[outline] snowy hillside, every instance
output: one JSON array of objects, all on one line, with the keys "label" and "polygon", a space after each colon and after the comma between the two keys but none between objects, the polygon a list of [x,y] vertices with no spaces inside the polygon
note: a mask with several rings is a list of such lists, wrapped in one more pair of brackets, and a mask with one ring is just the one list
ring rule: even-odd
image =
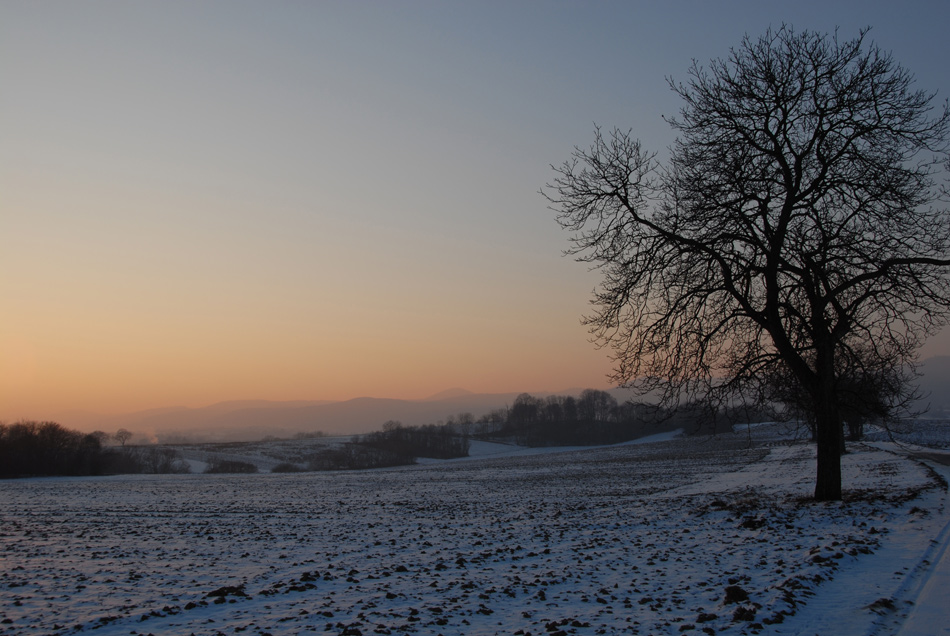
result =
[{"label": "snowy hillside", "polygon": [[557,453],[518,454],[515,449],[480,447],[481,457],[402,468],[360,472],[246,475],[189,475],[17,480],[0,483],[0,634],[299,634],[303,633],[358,634],[841,634],[896,633],[909,613],[934,633],[944,633],[943,605],[926,600],[933,591],[932,567],[945,552],[948,519],[946,484],[934,470],[885,446],[855,445],[844,459],[846,502],[818,504],[809,501],[815,462],[810,444],[778,442],[766,427],[730,437],[672,440]]}]

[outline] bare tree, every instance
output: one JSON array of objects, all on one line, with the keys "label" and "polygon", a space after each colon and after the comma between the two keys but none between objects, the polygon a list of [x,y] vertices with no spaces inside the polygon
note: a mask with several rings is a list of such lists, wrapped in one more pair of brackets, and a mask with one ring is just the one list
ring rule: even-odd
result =
[{"label": "bare tree", "polygon": [[[899,417],[920,416],[920,411],[915,408],[915,404],[922,396],[913,381],[916,376],[913,366],[900,363],[882,364],[879,359],[875,365],[855,364],[862,361],[860,357],[842,361],[837,370],[838,411],[844,425],[840,433],[843,437],[846,427],[850,441],[859,441],[863,436],[865,423],[873,421],[888,428],[897,423]],[[782,369],[768,379],[768,400],[780,408],[768,410],[773,416],[803,421],[811,431],[812,439],[816,439],[817,431],[811,408],[812,400],[793,375],[786,369]],[[844,443],[840,449],[844,453]]]},{"label": "bare tree", "polygon": [[107,433],[101,430],[97,430],[89,434],[96,442],[100,447],[105,446],[107,442],[111,436]]},{"label": "bare tree", "polygon": [[121,428],[114,434],[114,438],[124,447],[128,441],[132,438],[133,434],[126,429]]},{"label": "bare tree", "polygon": [[563,227],[573,233],[570,254],[600,269],[604,277],[591,303],[598,309],[585,319],[598,342],[614,349],[614,381],[646,391],[658,390],[667,403],[700,396],[719,406],[737,398],[769,399],[768,378],[787,373],[804,390],[816,429],[818,463],[815,498],[828,501],[841,498],[842,405],[855,377],[885,377],[885,370],[914,363],[916,349],[950,316],[950,217],[947,210],[948,129],[950,108],[933,106],[935,94],[914,89],[914,77],[861,33],[853,41],[784,26],[754,40],[747,37],[726,58],[691,67],[687,83],[669,83],[684,103],[679,116],[668,121],[678,136],[664,165],[627,132],[596,133],[593,145],[554,170],[557,176],[544,192]]}]

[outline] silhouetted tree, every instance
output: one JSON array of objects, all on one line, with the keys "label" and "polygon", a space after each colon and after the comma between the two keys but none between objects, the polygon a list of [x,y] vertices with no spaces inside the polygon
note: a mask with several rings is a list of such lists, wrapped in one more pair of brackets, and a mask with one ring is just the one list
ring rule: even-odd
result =
[{"label": "silhouetted tree", "polygon": [[866,367],[878,376],[881,369],[912,364],[920,343],[946,321],[950,307],[948,278],[950,226],[946,205],[950,109],[933,107],[934,94],[913,89],[913,76],[866,38],[866,30],[850,41],[784,26],[755,40],[747,38],[725,59],[691,67],[687,84],[670,83],[684,103],[678,118],[668,120],[678,135],[665,168],[627,132],[614,130],[606,139],[598,129],[590,149],[577,149],[545,192],[563,227],[573,232],[571,254],[601,269],[604,278],[593,299],[598,311],[585,319],[596,339],[614,349],[616,382],[658,393],[667,404],[701,397],[713,405],[769,396],[768,377],[788,373],[808,398],[806,407],[815,423],[818,455],[815,497],[820,500],[841,499],[841,416],[849,379],[842,371]]},{"label": "silhouetted tree", "polygon": [[456,432],[455,427],[447,424],[443,425],[405,426],[398,422],[391,421],[384,423],[382,431],[354,437],[352,445],[367,446],[389,453],[384,459],[390,465],[394,465],[392,458],[396,457],[405,459],[402,463],[413,463],[417,457],[441,458],[445,459],[468,456],[470,442],[467,437]]},{"label": "silhouetted tree", "polygon": [[123,428],[121,428],[114,434],[114,438],[119,442],[121,446],[125,446],[126,443],[132,438],[133,434],[129,431]]},{"label": "silhouetted tree", "polygon": [[468,412],[462,412],[458,414],[455,423],[455,428],[463,437],[470,437],[474,428],[475,419],[472,413]]},{"label": "silhouetted tree", "polygon": [[577,410],[579,419],[585,420],[591,422],[607,422],[613,419],[617,406],[617,402],[615,398],[605,391],[590,389],[586,389],[581,394],[577,402]]},{"label": "silhouetted tree", "polygon": [[83,474],[81,471],[87,463],[86,458],[93,446],[98,450],[95,439],[67,429],[54,422],[32,422],[26,421],[8,425],[0,425],[0,474],[7,476],[32,475],[60,475]]},{"label": "silhouetted tree", "polygon": [[507,421],[507,417],[508,409],[492,409],[490,412],[483,415],[476,421],[474,429],[474,434],[483,436],[495,434],[504,426]]},{"label": "silhouetted tree", "polygon": [[508,423],[517,426],[526,426],[536,423],[539,419],[543,405],[543,401],[527,393],[522,393],[516,397],[508,413]]},{"label": "silhouetted tree", "polygon": [[[838,377],[839,394],[838,398],[839,412],[843,426],[841,432],[842,440],[846,430],[851,441],[857,441],[862,438],[865,424],[872,421],[888,426],[894,423],[894,414],[915,414],[910,405],[921,396],[910,381],[910,370],[898,365],[879,365],[876,369],[864,367],[839,370]],[[813,441],[817,436],[817,427],[810,408],[811,398],[792,375],[783,369],[770,379],[771,398],[785,406],[785,416],[802,419],[810,430]],[[845,450],[843,440],[840,449],[843,454]]]}]

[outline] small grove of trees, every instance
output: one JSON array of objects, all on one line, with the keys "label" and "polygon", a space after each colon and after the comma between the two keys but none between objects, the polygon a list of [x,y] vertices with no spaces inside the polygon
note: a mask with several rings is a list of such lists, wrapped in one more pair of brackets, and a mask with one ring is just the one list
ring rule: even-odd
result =
[{"label": "small grove of trees", "polygon": [[180,455],[176,450],[157,446],[139,446],[132,448],[114,449],[115,456],[123,461],[123,469],[112,470],[109,474],[182,474],[190,472],[190,468],[186,462],[182,460]]},{"label": "small grove of trees", "polygon": [[[838,428],[839,446],[843,452],[845,448],[844,440],[860,441],[863,437],[866,424],[874,422],[889,428],[897,423],[896,414],[919,415],[910,405],[921,395],[909,382],[907,377],[908,369],[898,367],[881,369],[874,375],[867,373],[840,373],[838,409],[842,425]],[[809,429],[813,441],[817,439],[817,423],[812,413],[810,396],[786,373],[779,372],[769,380],[772,398],[777,407],[771,411],[776,418],[803,422]]]},{"label": "small grove of trees", "polygon": [[590,445],[619,443],[671,428],[695,428],[699,423],[698,418],[689,422],[669,419],[669,413],[662,413],[653,405],[630,403],[619,404],[609,392],[587,388],[578,397],[557,395],[540,398],[522,392],[507,411],[494,411],[474,424],[475,435],[479,437],[510,439],[519,444],[531,446],[560,445]]},{"label": "small grove of trees", "polygon": [[338,447],[328,448],[317,451],[307,458],[307,466],[309,470],[318,471],[351,470],[358,470],[408,465],[415,463],[415,457],[395,452],[391,450],[363,445],[356,442],[350,442]]},{"label": "small grove of trees", "polygon": [[103,440],[106,436],[101,433],[86,434],[65,428],[56,422],[44,422],[22,421],[10,425],[0,424],[0,477],[41,476],[81,476],[138,473],[173,473],[188,472],[188,467],[173,450],[147,447],[131,448],[104,447]]},{"label": "small grove of trees", "polygon": [[468,436],[456,434],[451,426],[430,424],[421,426],[404,426],[399,422],[390,420],[384,424],[381,431],[359,436],[356,442],[357,444],[383,450],[414,459],[420,457],[447,459],[468,456],[469,448]]},{"label": "small grove of trees", "polygon": [[[468,456],[469,440],[467,435],[458,433],[459,426],[468,431],[473,423],[473,418],[464,413],[458,421],[440,425],[406,426],[397,421],[387,421],[380,431],[354,437],[351,441],[341,446],[322,449],[310,455],[307,459],[308,469],[317,471],[334,470],[352,470],[398,466],[413,464],[418,457],[448,459]],[[289,472],[293,470],[292,465],[281,465],[280,472]]]},{"label": "small grove of trees", "polygon": [[634,418],[627,417],[628,413],[621,413],[617,401],[607,392],[588,389],[583,392],[579,398],[568,396],[550,396],[546,398],[538,398],[526,393],[517,396],[509,411],[506,424],[500,433],[514,436],[519,443],[528,445],[565,444],[597,444],[623,441],[636,436]]},{"label": "small grove of trees", "polygon": [[213,457],[208,460],[207,466],[204,472],[214,474],[248,474],[257,473],[258,470],[255,464],[238,460],[231,460],[218,457]]},{"label": "small grove of trees", "polygon": [[93,475],[102,474],[106,467],[107,455],[103,450],[100,439],[96,436],[69,430],[53,422],[20,422],[10,425],[0,424],[0,474],[6,477],[29,475]]}]

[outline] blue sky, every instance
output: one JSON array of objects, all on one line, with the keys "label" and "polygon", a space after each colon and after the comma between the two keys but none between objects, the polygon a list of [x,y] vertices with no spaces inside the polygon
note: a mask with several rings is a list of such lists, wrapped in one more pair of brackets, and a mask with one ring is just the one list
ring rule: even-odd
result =
[{"label": "blue sky", "polygon": [[[666,79],[685,79],[690,62],[724,56],[744,37],[784,23],[850,38],[869,25],[872,39],[917,75],[920,87],[950,96],[949,2],[888,2],[10,2],[0,3],[0,284],[5,310],[0,317],[0,418],[37,417],[67,409],[110,411],[241,398],[340,399],[362,395],[421,397],[455,385],[478,391],[540,391],[606,385],[607,352],[593,348],[579,322],[597,277],[561,254],[568,242],[538,192],[573,147],[590,143],[594,126],[630,128],[648,146],[661,151],[674,140],[662,116],[675,115],[679,105]],[[950,354],[950,336],[942,333],[923,353]]]}]

